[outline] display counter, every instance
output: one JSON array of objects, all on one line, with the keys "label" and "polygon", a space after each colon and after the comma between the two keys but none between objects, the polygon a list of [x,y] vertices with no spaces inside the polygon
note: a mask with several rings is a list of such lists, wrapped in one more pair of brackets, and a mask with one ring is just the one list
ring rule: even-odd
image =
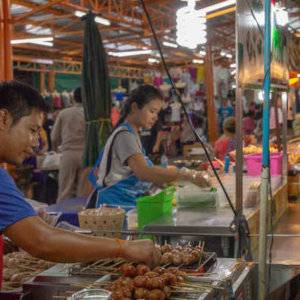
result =
[{"label": "display counter", "polygon": [[[255,283],[254,279],[255,271],[253,264],[248,264],[239,260],[223,258],[218,258],[216,262],[211,268],[207,276],[201,277],[190,277],[189,282],[189,289],[191,290],[202,282],[206,288],[198,288],[197,296],[191,291],[191,295],[181,294],[184,299],[210,300],[211,299],[224,299],[224,294],[237,297],[240,299],[248,300],[255,299]],[[92,276],[87,276],[83,277],[71,275],[74,264],[59,264],[40,274],[32,280],[23,285],[23,292],[29,295],[31,300],[35,300],[68,299],[72,292],[78,291],[81,288],[105,286],[105,282],[108,282],[112,279],[110,274],[98,277]],[[208,285],[216,286],[216,288],[209,288]],[[171,296],[172,300],[180,296]],[[222,282],[223,289],[218,288]]]},{"label": "display counter", "polygon": [[[235,257],[234,249],[235,233],[230,230],[230,226],[233,220],[233,213],[226,201],[225,196],[222,191],[218,187],[219,201],[217,208],[176,208],[172,217],[163,218],[145,226],[144,231],[148,233],[152,232],[163,237],[178,236],[190,236],[211,238],[212,242],[209,243],[213,245],[215,240],[215,244],[220,243],[219,249],[210,249],[218,252],[218,254],[227,257]],[[285,180],[280,176],[272,177],[273,211],[273,224],[276,224],[287,208],[288,203],[287,198],[287,185]],[[251,208],[244,208],[244,213],[248,222],[251,235],[252,246],[252,250],[255,258],[258,242],[257,236],[259,228],[259,206]],[[230,175],[226,175],[221,178],[232,201],[235,205],[235,174]],[[243,197],[245,202],[247,196],[247,192],[251,184],[255,181],[259,181],[260,177],[252,177],[244,176],[244,193]],[[214,182],[215,187],[218,184]]]}]

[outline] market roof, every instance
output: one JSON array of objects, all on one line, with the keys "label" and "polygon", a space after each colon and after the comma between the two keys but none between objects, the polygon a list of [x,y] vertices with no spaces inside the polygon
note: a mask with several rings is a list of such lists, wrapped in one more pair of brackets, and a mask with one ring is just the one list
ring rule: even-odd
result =
[{"label": "market roof", "polygon": [[[23,39],[41,37],[54,37],[53,46],[49,48],[49,43],[45,42],[41,45],[24,43],[13,45],[15,61],[35,62],[39,59],[48,59],[38,61],[46,64],[52,60],[60,61],[62,65],[72,61],[75,69],[79,67],[75,64],[81,62],[83,29],[82,22],[78,15],[91,10],[106,20],[109,25],[98,24],[106,48],[109,53],[138,50],[153,50],[150,54],[127,57],[117,57],[109,55],[110,66],[119,66],[144,67],[146,63],[149,69],[158,67],[147,63],[149,57],[157,59],[156,47],[146,18],[139,0],[12,0],[13,4],[11,10],[14,27],[14,34],[13,39]],[[234,58],[235,52],[235,6],[231,5],[225,9],[217,11],[207,15],[208,35],[216,59],[221,59],[220,50],[227,50]],[[175,0],[145,0],[156,30],[161,42],[175,42],[176,10],[185,5],[185,1]],[[193,58],[201,58],[199,46],[195,52],[183,47],[173,48],[163,46],[167,62],[174,65],[190,64]],[[286,5],[290,14],[290,30],[297,31],[300,27],[300,1],[294,0],[289,0]],[[202,0],[197,2],[197,10],[223,1],[217,0]]]}]

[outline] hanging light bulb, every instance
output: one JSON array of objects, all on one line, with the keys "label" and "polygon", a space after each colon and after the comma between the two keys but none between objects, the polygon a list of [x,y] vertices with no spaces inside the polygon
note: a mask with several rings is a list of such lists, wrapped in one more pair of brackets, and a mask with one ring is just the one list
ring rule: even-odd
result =
[{"label": "hanging light bulb", "polygon": [[180,45],[191,49],[195,49],[198,45],[207,43],[206,34],[207,36],[206,29],[207,29],[206,22],[205,14],[203,11],[195,10],[195,4],[196,4],[195,0],[184,0],[187,1],[187,6],[182,8],[178,10],[176,14],[177,18],[176,20],[177,24],[176,29],[177,27],[177,38],[176,42]]}]

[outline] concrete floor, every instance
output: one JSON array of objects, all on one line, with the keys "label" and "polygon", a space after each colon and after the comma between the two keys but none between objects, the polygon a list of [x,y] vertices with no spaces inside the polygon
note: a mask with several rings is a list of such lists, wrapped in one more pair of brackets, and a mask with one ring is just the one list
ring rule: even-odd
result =
[{"label": "concrete floor", "polygon": [[[298,203],[290,203],[289,208],[286,214],[282,218],[275,228],[274,233],[275,234],[274,239],[272,250],[272,262],[278,264],[285,264],[300,265],[300,202]],[[283,236],[275,236],[276,234],[282,234]],[[288,236],[284,236],[285,235],[290,235]]]}]

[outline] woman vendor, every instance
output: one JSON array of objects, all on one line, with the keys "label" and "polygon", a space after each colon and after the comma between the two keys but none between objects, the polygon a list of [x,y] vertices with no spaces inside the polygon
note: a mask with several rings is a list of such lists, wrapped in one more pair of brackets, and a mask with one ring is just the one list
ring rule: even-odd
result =
[{"label": "woman vendor", "polygon": [[203,186],[209,185],[209,180],[208,176],[196,171],[186,170],[181,170],[174,167],[165,168],[153,165],[147,157],[140,141],[139,132],[142,128],[150,130],[156,122],[158,115],[163,105],[163,97],[158,89],[150,85],[141,85],[131,93],[123,109],[123,113],[119,123],[109,138],[105,146],[103,153],[100,155],[99,160],[90,175],[90,179],[97,191],[96,208],[103,204],[130,207],[135,206],[137,198],[144,194],[149,188],[153,184],[160,186],[179,180],[183,180],[190,181],[198,185]]}]

